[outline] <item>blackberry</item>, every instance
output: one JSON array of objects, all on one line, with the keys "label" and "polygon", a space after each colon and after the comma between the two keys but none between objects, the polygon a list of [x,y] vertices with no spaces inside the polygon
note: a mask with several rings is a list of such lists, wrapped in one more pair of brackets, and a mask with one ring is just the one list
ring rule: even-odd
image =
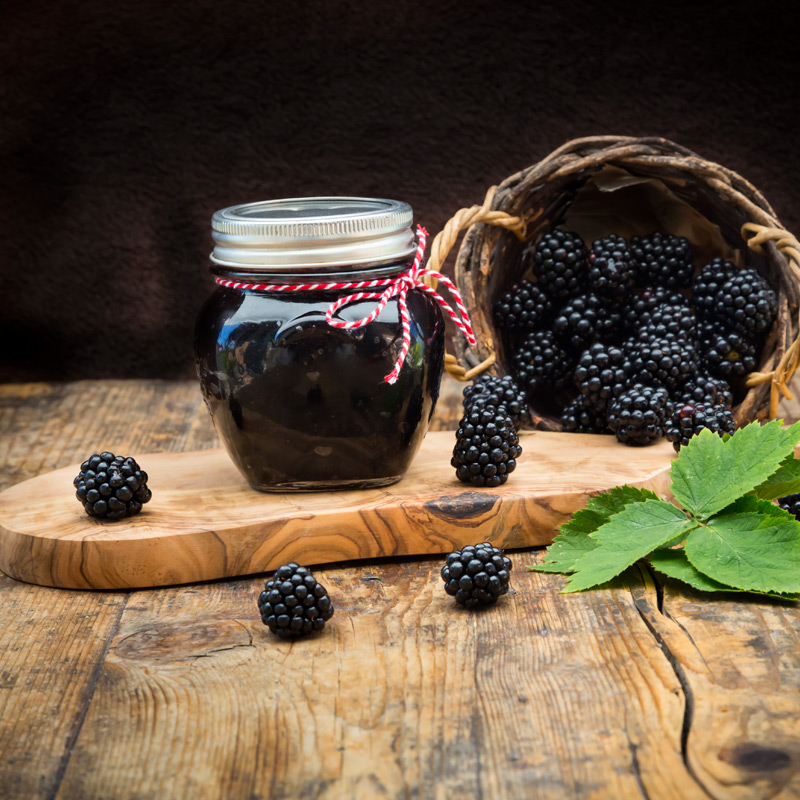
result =
[{"label": "blackberry", "polygon": [[628,445],[642,446],[650,444],[659,438],[664,434],[664,427],[671,410],[668,392],[664,387],[653,387],[636,384],[610,402],[608,413],[608,426],[615,434],[618,441]]},{"label": "blackberry", "polygon": [[470,609],[493,604],[503,595],[508,593],[512,563],[499,548],[493,546],[489,543],[484,542],[473,546],[467,546],[448,555],[441,573],[446,593],[454,597],[456,602]]},{"label": "blackberry", "polygon": [[580,392],[584,397],[587,404],[599,411],[604,411],[609,400],[617,396],[624,390],[627,383],[627,377],[625,369],[625,356],[621,349],[596,342],[581,355],[574,373],[574,378]]},{"label": "blackberry", "polygon": [[691,342],[685,340],[660,338],[650,335],[647,330],[641,332],[638,339],[627,341],[623,348],[626,353],[625,369],[631,384],[640,383],[646,386],[662,386],[671,391],[681,387],[697,370],[696,354]]},{"label": "blackberry", "polygon": [[468,409],[459,424],[451,464],[456,470],[456,476],[460,481],[477,486],[497,487],[505,483],[509,475],[516,467],[516,459],[522,452],[517,435],[510,419],[504,411],[490,406],[482,409]]},{"label": "blackberry", "polygon": [[777,299],[775,294],[761,275],[753,269],[744,269],[727,279],[716,293],[714,303],[706,312],[706,317],[720,322],[727,328],[735,331],[752,340],[768,330],[772,325],[777,312]]},{"label": "blackberry", "polygon": [[506,331],[511,335],[520,335],[541,328],[548,321],[552,308],[551,301],[543,291],[535,284],[527,280],[505,292],[495,303],[493,309],[493,318],[495,326],[499,329]]},{"label": "blackberry", "polygon": [[626,240],[615,233],[593,241],[588,257],[588,283],[598,293],[611,298],[621,298],[632,289],[634,278],[634,262]]},{"label": "blackberry", "polygon": [[714,325],[706,323],[698,330],[698,349],[712,375],[724,379],[729,382],[737,378],[742,378],[756,369],[756,346],[739,333],[722,331],[717,330]]},{"label": "blackberry", "polygon": [[682,405],[689,403],[701,403],[706,406],[720,404],[728,408],[733,406],[733,394],[729,385],[726,381],[706,373],[700,373],[688,380],[682,388],[679,401]]},{"label": "blackberry", "polygon": [[528,335],[513,356],[512,371],[517,383],[525,392],[529,400],[538,394],[551,392],[563,385],[573,366],[573,360],[559,345],[550,331],[537,331]]},{"label": "blackberry", "polygon": [[716,257],[708,264],[703,267],[694,282],[692,292],[692,299],[695,306],[696,313],[700,319],[705,320],[714,310],[717,294],[727,280],[733,277],[737,271],[736,267],[730,262],[726,261],[721,257]]},{"label": "blackberry", "polygon": [[707,405],[700,403],[689,403],[675,406],[671,416],[666,425],[665,430],[666,438],[673,443],[674,450],[679,451],[681,446],[687,445],[690,439],[704,429],[708,429],[721,436],[726,433],[733,433],[736,429],[736,425],[730,410],[721,404]]},{"label": "blackberry", "polygon": [[465,410],[474,408],[482,409],[488,406],[505,409],[515,428],[519,429],[527,416],[528,410],[525,392],[521,390],[511,376],[499,377],[484,375],[463,390],[463,406]]},{"label": "blackberry", "polygon": [[580,352],[597,340],[606,341],[617,335],[621,329],[621,316],[608,306],[607,302],[590,293],[571,298],[556,315],[552,327],[554,333],[563,347],[571,352]]},{"label": "blackberry", "polygon": [[623,311],[623,321],[627,329],[633,332],[647,325],[651,322],[653,312],[662,306],[684,306],[688,302],[682,293],[660,287],[646,287],[634,291]]},{"label": "blackberry", "polygon": [[152,494],[147,485],[148,476],[132,457],[116,456],[108,451],[92,456],[81,464],[81,470],[73,481],[78,499],[83,505],[86,512],[91,517],[117,520],[137,514],[141,511],[142,505],[150,501]]},{"label": "blackberry", "polygon": [[584,396],[579,396],[564,407],[561,417],[562,429],[567,432],[598,434],[607,434],[611,432],[608,427],[605,411],[599,410],[586,403]]},{"label": "blackberry", "polygon": [[295,638],[323,629],[326,621],[333,617],[334,609],[325,587],[316,580],[309,569],[294,562],[290,562],[277,569],[272,579],[266,581],[265,586],[258,599],[258,608],[263,622],[273,634],[285,639]]},{"label": "blackberry", "polygon": [[696,318],[688,302],[684,300],[682,304],[669,305],[665,304],[659,305],[648,314],[648,323],[639,329],[645,332],[645,337],[692,340],[695,334],[696,324]]},{"label": "blackberry", "polygon": [[690,288],[694,271],[693,256],[690,244],[686,238],[658,232],[645,236],[633,236],[630,240],[630,249],[634,260],[637,280],[642,285],[654,284],[671,288]]},{"label": "blackberry", "polygon": [[791,494],[778,499],[778,505],[783,509],[794,516],[794,517],[800,521],[800,494]]},{"label": "blackberry", "polygon": [[532,251],[533,271],[539,284],[553,299],[562,300],[578,293],[583,287],[586,277],[588,252],[580,236],[572,232],[557,229],[543,235]]}]

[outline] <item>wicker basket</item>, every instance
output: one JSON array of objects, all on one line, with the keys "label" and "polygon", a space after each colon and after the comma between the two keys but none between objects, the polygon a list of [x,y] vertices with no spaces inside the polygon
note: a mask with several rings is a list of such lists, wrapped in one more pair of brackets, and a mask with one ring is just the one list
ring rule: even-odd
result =
[{"label": "wicker basket", "polygon": [[[746,264],[760,271],[779,296],[778,318],[765,342],[760,369],[746,378],[747,393],[734,411],[738,423],[776,414],[781,394],[791,398],[787,385],[800,360],[800,318],[800,244],[782,226],[765,198],[745,178],[666,139],[601,136],[572,140],[535,165],[507,178],[500,186],[490,188],[482,205],[460,210],[433,241],[428,266],[439,271],[462,230],[467,230],[455,264],[455,279],[471,317],[478,345],[470,350],[459,337],[456,341],[456,356],[448,354],[446,368],[458,380],[469,380],[486,370],[501,375],[508,373],[506,354],[492,322],[492,305],[499,294],[522,277],[521,252],[526,241],[535,240],[543,230],[559,224],[578,192],[594,174],[607,165],[622,168],[635,177],[658,179],[683,201],[719,227],[722,236],[732,249],[747,250]],[[537,428],[560,430],[559,421],[531,409]]]}]

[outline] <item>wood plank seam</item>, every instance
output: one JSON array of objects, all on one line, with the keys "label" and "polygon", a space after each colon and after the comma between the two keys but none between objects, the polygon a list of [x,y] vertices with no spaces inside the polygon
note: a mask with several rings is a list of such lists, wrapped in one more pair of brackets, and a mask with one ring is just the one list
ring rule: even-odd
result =
[{"label": "wood plank seam", "polygon": [[87,687],[87,696],[80,713],[74,722],[67,741],[55,775],[51,793],[47,795],[47,800],[55,800],[58,794],[61,783],[65,774],[88,713],[101,674],[104,668],[107,655],[119,630],[131,593],[127,592],[117,612],[117,617],[104,643],[102,652],[93,669],[91,677]]}]

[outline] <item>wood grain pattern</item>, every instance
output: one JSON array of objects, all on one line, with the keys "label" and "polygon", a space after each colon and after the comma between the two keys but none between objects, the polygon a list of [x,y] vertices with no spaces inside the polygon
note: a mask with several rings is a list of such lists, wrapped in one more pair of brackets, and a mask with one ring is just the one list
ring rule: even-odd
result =
[{"label": "wood grain pattern", "polygon": [[[258,619],[255,602],[263,577],[127,592],[66,591],[21,584],[0,575],[0,794],[4,798],[300,798],[541,798],[652,799],[800,798],[797,741],[800,613],[796,606],[730,601],[655,582],[648,572],[631,571],[610,590],[563,596],[563,577],[525,572],[524,565],[542,559],[543,550],[513,552],[512,593],[485,614],[461,611],[442,593],[438,558],[387,560],[316,570],[337,604],[336,614],[321,635],[291,644],[272,639]],[[96,445],[134,452],[207,449],[217,444],[194,384],[129,382],[0,387],[0,487],[79,461]],[[436,427],[452,428],[457,415],[457,386],[448,382]],[[71,422],[82,407],[90,409],[79,424]],[[799,407],[787,407],[787,418],[797,418]]]},{"label": "wood grain pattern", "polygon": [[491,490],[468,487],[458,481],[449,463],[454,439],[452,431],[429,433],[404,480],[382,489],[311,493],[273,494],[252,491],[222,449],[183,453],[133,455],[148,473],[153,499],[138,516],[111,524],[89,518],[73,495],[74,466],[40,476],[0,493],[0,566],[8,575],[31,583],[70,588],[130,588],[194,582],[266,571],[292,559],[306,565],[389,556],[446,553],[477,540],[488,540],[504,548],[549,544],[557,527],[587,502],[591,495],[625,483],[666,493],[673,448],[665,441],[647,448],[622,448],[613,437],[534,432],[524,433],[518,467],[506,484]]}]

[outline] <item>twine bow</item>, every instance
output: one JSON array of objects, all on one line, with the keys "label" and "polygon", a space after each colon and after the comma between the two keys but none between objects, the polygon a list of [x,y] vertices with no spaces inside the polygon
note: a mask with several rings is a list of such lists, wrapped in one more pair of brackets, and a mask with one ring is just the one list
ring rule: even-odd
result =
[{"label": "twine bow", "polygon": [[[410,319],[407,304],[408,291],[421,291],[434,300],[453,321],[466,338],[470,346],[475,346],[476,342],[468,312],[456,287],[449,278],[437,271],[421,267],[427,240],[427,232],[423,227],[417,226],[417,247],[412,265],[408,271],[393,277],[368,281],[304,284],[256,284],[216,278],[217,284],[231,288],[258,291],[323,291],[353,289],[357,290],[384,289],[380,291],[358,291],[340,298],[330,305],[326,312],[326,322],[333,327],[341,329],[356,329],[366,326],[377,318],[392,297],[397,296],[402,330],[402,344],[392,371],[383,379],[391,385],[396,382],[408,353],[411,338]],[[358,320],[344,321],[333,317],[342,307],[366,299],[374,299],[378,301],[371,312]],[[436,290],[423,281],[426,276],[442,283],[448,289],[458,310],[457,313]]]}]

